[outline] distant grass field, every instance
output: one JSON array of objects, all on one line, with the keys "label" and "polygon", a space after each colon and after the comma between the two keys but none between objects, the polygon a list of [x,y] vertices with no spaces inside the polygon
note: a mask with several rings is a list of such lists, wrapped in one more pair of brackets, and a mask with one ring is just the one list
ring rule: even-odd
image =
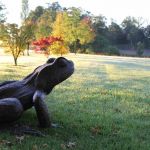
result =
[{"label": "distant grass field", "polygon": [[[125,57],[119,57],[88,55],[72,55],[65,56],[74,61],[76,70],[73,76],[66,81],[56,87],[47,98],[47,103],[53,119],[53,122],[57,123],[64,128],[50,129],[39,129],[41,131],[46,134],[46,137],[37,137],[25,135],[23,140],[19,143],[16,142],[16,136],[12,135],[8,132],[4,132],[0,133],[0,149],[25,150],[59,150],[63,149],[86,150],[150,150],[150,59]],[[29,57],[25,56],[19,58],[17,68],[13,64],[13,59],[9,56],[0,56],[0,81],[16,79],[21,79],[33,70],[37,66],[45,62],[46,58],[41,55],[34,55]],[[27,111],[18,122],[31,125],[33,128],[38,129],[36,125],[37,125],[36,115],[34,109]],[[13,145],[8,144],[4,140],[11,142]]]}]

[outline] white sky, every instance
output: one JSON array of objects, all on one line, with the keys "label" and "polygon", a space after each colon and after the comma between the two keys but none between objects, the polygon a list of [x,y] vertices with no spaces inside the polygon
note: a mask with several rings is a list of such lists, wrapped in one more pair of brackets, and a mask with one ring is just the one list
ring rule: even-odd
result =
[{"label": "white sky", "polygon": [[[32,11],[37,5],[47,6],[46,3],[51,3],[57,1],[58,1],[61,6],[64,7],[69,7],[73,6],[78,7],[84,8],[83,9],[91,12],[92,14],[97,15],[101,14],[105,16],[106,18],[110,20],[112,18],[118,23],[120,24],[125,17],[128,16],[141,17],[145,19],[143,20],[146,20],[145,24],[146,24],[150,23],[150,0],[29,0],[29,6]],[[7,22],[16,23],[20,23],[21,2],[23,0],[0,0],[6,7],[8,12],[7,17],[8,18]]]}]

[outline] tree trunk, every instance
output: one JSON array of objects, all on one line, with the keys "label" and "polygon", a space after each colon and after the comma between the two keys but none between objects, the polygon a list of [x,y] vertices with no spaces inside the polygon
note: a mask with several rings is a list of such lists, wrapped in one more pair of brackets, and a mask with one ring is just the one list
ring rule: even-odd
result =
[{"label": "tree trunk", "polygon": [[27,44],[27,56],[29,56],[29,48],[30,44],[28,42]]},{"label": "tree trunk", "polygon": [[17,58],[14,57],[14,63],[16,67],[17,65]]},{"label": "tree trunk", "polygon": [[74,50],[75,56],[77,52],[76,49],[76,41],[74,44]]},{"label": "tree trunk", "polygon": [[25,55],[23,50],[22,55],[24,56]]}]

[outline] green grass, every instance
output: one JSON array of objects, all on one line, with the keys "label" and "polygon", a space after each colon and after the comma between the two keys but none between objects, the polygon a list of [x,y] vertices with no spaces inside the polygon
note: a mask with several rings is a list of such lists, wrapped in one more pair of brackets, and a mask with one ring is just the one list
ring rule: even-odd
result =
[{"label": "green grass", "polygon": [[[72,55],[66,56],[74,61],[76,70],[73,76],[66,81],[56,87],[47,98],[47,103],[53,119],[53,122],[60,124],[63,128],[39,130],[46,133],[46,137],[36,137],[25,135],[24,140],[20,144],[16,142],[16,137],[8,132],[0,133],[0,143],[0,149],[9,149],[16,150],[14,149],[28,150],[32,149],[57,150],[65,149],[86,150],[149,150],[150,146],[150,77],[150,59],[125,57],[117,57],[86,55],[78,55]],[[16,79],[20,79],[28,74],[37,66],[47,60],[43,55],[34,55],[29,57],[26,56],[22,57],[18,60],[19,66],[16,67],[12,65],[13,62],[11,56],[0,56],[0,81]],[[33,108],[32,110],[27,111],[18,122],[29,124],[37,129],[36,127],[37,123],[36,116]],[[1,140],[7,140],[14,144],[10,147]],[[71,148],[72,143],[76,145]],[[68,144],[69,148],[66,148]]]}]

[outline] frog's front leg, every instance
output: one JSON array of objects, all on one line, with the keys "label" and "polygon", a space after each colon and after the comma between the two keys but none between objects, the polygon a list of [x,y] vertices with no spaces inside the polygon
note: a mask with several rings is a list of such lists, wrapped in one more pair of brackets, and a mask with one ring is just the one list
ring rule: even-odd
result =
[{"label": "frog's front leg", "polygon": [[20,118],[24,110],[23,111],[23,107],[19,100],[15,98],[7,98],[3,99],[0,99],[0,123],[9,123],[15,121],[19,118]]},{"label": "frog's front leg", "polygon": [[43,91],[37,90],[34,95],[33,97],[33,101],[36,112],[40,127],[45,127],[43,128],[50,127],[51,127],[51,123],[50,116],[48,110],[48,108],[45,102],[44,101],[46,95]]}]

